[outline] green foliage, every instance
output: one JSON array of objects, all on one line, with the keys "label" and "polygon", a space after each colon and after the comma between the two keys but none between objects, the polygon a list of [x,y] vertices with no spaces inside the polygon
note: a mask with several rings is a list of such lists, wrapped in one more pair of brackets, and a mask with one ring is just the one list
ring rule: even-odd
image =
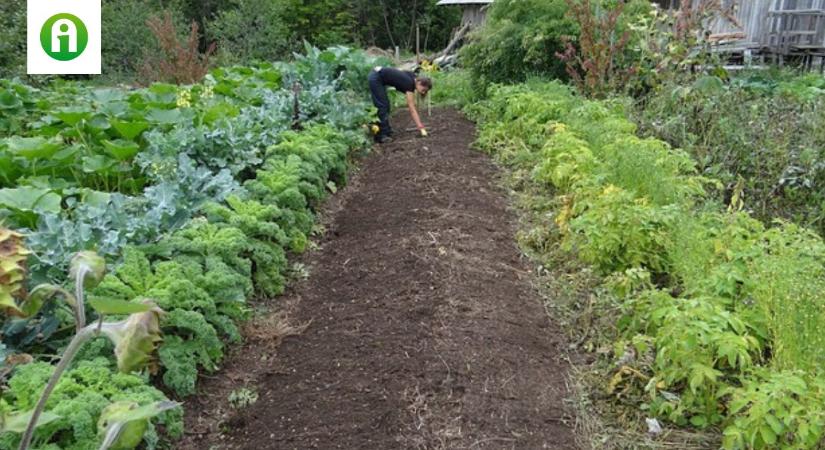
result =
[{"label": "green foliage", "polygon": [[[627,324],[636,322],[643,332],[652,336],[657,349],[654,367],[655,375],[647,385],[653,400],[649,406],[653,413],[682,425],[690,424],[699,427],[718,424],[723,418],[717,402],[726,386],[726,377],[748,371],[759,361],[763,344],[752,332],[752,327],[737,315],[727,310],[725,302],[719,299],[697,297],[693,298],[674,298],[666,293],[658,291],[647,291],[638,295],[629,304],[629,314],[638,318],[628,317]],[[627,331],[634,332],[633,327],[627,327]],[[674,391],[682,393],[676,398]]]},{"label": "green foliage", "polygon": [[603,98],[614,92],[625,92],[628,85],[632,84],[639,70],[638,63],[631,50],[632,46],[636,44],[637,36],[629,30],[628,22],[634,22],[637,17],[649,15],[651,6],[649,1],[640,1],[566,0],[568,7],[568,17],[578,24],[580,32],[578,37],[563,37],[566,51],[557,53],[558,58],[565,62],[567,73],[575,84],[581,94],[593,97]]},{"label": "green foliage", "polygon": [[652,205],[644,198],[637,198],[630,192],[609,184],[604,190],[598,193],[585,193],[573,209],[574,218],[570,220],[567,244],[570,248],[576,248],[583,260],[593,264],[606,273],[625,270],[634,267],[644,267],[658,273],[667,271],[669,263],[665,249],[669,241],[669,234],[679,217],[679,209],[673,205],[661,206]]},{"label": "green foliage", "polygon": [[231,406],[236,409],[244,409],[256,403],[258,399],[258,394],[256,391],[245,388],[240,388],[242,389],[235,390],[230,393],[228,400]]},{"label": "green foliage", "polygon": [[[91,299],[110,298],[132,301],[142,298],[153,298],[166,313],[161,323],[166,337],[159,350],[161,364],[164,368],[163,381],[180,395],[190,395],[194,390],[198,365],[212,372],[223,357],[223,339],[233,342],[240,341],[240,334],[233,321],[245,318],[245,297],[251,287],[247,276],[243,276],[230,268],[219,258],[209,255],[205,258],[180,258],[170,261],[158,261],[152,266],[145,254],[134,248],[127,248],[124,252],[124,263],[116,269],[115,273],[108,275],[92,294]],[[189,352],[187,356],[182,357],[181,346],[185,346]]]},{"label": "green foliage", "polygon": [[350,1],[350,14],[354,19],[354,39],[363,46],[376,46],[383,49],[392,49],[397,45],[403,50],[415,51],[415,25],[420,26],[420,43],[422,51],[441,50],[448,45],[451,35],[458,28],[461,15],[461,8],[457,6],[437,6],[437,0],[420,0],[413,2],[406,0],[383,0],[379,2],[371,0]]},{"label": "green foliage", "polygon": [[745,380],[741,388],[731,389],[730,413],[738,415],[724,431],[723,448],[730,450],[759,449],[777,448],[782,449],[815,448],[820,444],[823,436],[823,420],[825,420],[825,380],[819,377],[807,382],[805,372],[785,371],[774,372],[758,370],[754,379]]},{"label": "green foliage", "polygon": [[290,227],[289,223],[284,220],[285,214],[275,205],[265,206],[255,200],[245,201],[233,196],[227,200],[228,206],[215,204],[206,206],[206,211],[212,222],[226,224],[227,227],[237,227],[249,238],[248,251],[252,254],[251,258],[255,263],[255,285],[264,293],[268,295],[277,295],[283,291],[285,279],[282,274],[286,269],[287,263],[285,251],[295,238],[289,238],[281,226]]},{"label": "green foliage", "polygon": [[[645,412],[682,426],[724,428],[726,448],[814,448],[822,438],[821,419],[825,404],[819,375],[825,366],[821,333],[825,303],[825,243],[816,233],[782,221],[769,228],[743,211],[742,188],[733,190],[727,211],[707,196],[707,190],[720,186],[713,179],[699,176],[689,155],[658,140],[638,138],[621,101],[596,102],[579,99],[557,83],[533,84],[490,88],[490,98],[468,109],[483,124],[478,143],[514,172],[520,188],[535,196],[556,196],[554,201],[542,203],[543,215],[552,217],[566,247],[606,275],[604,288],[596,298],[597,308],[620,313],[615,321],[614,347],[622,365],[610,383],[609,392],[635,390]],[[721,84],[709,82],[696,88],[705,92],[720,89]],[[645,383],[628,383],[624,373],[631,373]]]},{"label": "green foliage", "polygon": [[300,41],[306,41],[316,46],[325,47],[334,45],[347,44],[352,42],[351,36],[354,31],[354,22],[349,2],[342,2],[338,0],[284,0],[285,8],[285,20],[293,27],[296,38]]},{"label": "green foliage", "polygon": [[762,317],[774,343],[772,350],[772,364],[779,369],[804,370],[811,374],[825,367],[825,344],[822,332],[825,302],[825,243],[817,234],[791,224],[782,224],[766,231],[758,242],[758,252],[747,261],[744,294],[750,296]]},{"label": "green foliage", "polygon": [[258,60],[271,61],[288,56],[290,51],[294,50],[294,31],[285,17],[287,12],[285,7],[289,2],[285,0],[236,0],[232,8],[228,8],[220,12],[215,19],[207,24],[206,31],[208,39],[218,42],[218,58],[225,63],[235,63]]},{"label": "green foliage", "polygon": [[22,0],[8,0],[0,4],[0,36],[4,36],[0,43],[0,77],[11,77],[25,74],[26,54],[26,2]]},{"label": "green foliage", "polygon": [[[240,341],[238,322],[249,316],[245,300],[254,293],[271,297],[283,291],[288,266],[286,254],[305,250],[314,219],[312,208],[346,179],[349,151],[367,142],[361,127],[371,119],[363,97],[348,90],[359,86],[376,60],[356,51],[340,47],[322,51],[310,47],[293,62],[215,70],[203,83],[186,87],[158,84],[140,90],[96,89],[73,83],[58,84],[44,92],[16,82],[0,82],[0,104],[7,113],[0,116],[0,177],[2,212],[26,237],[37,257],[29,258],[36,277],[61,279],[74,251],[96,247],[116,268],[92,291],[89,303],[99,314],[133,314],[121,322],[104,323],[100,331],[112,340],[112,344],[93,343],[79,352],[85,364],[93,357],[128,372],[149,365],[169,389],[180,395],[194,394],[199,370],[213,371],[219,366],[226,344]],[[2,357],[16,353],[49,354],[59,351],[73,322],[71,311],[48,299],[58,294],[71,298],[63,289],[35,289],[37,309],[22,304],[27,318],[4,318]],[[112,431],[91,428],[109,401],[127,401],[139,411],[153,403],[118,397],[102,399],[89,398],[89,413],[76,425],[86,427],[80,437],[63,430],[50,435],[38,427],[35,445],[86,449]],[[20,419],[22,407],[4,396],[0,402],[0,417]],[[292,85],[296,81],[303,87],[296,121]],[[160,368],[147,355],[156,348],[159,329],[165,336],[158,350]],[[159,318],[157,309],[146,311],[145,298],[151,298],[167,312]],[[150,425],[143,440],[152,449],[159,439]],[[142,432],[145,422],[128,432],[130,446]],[[16,444],[14,435],[0,437],[0,446]],[[80,385],[75,392],[82,397],[94,389]],[[52,419],[51,398],[45,418]],[[181,428],[177,425],[168,434],[177,436]],[[13,280],[2,280],[6,290],[18,277]],[[302,132],[286,131],[292,126],[303,128]],[[44,420],[42,428],[59,422]],[[149,380],[136,377],[143,388]]]},{"label": "green foliage", "polygon": [[186,21],[179,6],[175,1],[151,0],[147,1],[125,0],[107,0],[102,3],[102,39],[103,73],[106,78],[116,80],[122,79],[131,81],[139,63],[145,52],[158,52],[158,46],[146,23],[149,18],[162,15],[164,10],[171,13],[180,35],[182,35],[186,27]]},{"label": "green foliage", "polygon": [[[82,361],[64,374],[47,403],[47,410],[61,418],[37,428],[35,435],[35,448],[51,443],[62,449],[73,450],[86,450],[99,447],[100,440],[97,428],[97,420],[104,408],[113,402],[127,400],[142,404],[166,400],[162,392],[146,384],[145,380],[138,376],[113,372],[110,361],[104,357],[87,361]],[[0,409],[27,410],[33,409],[47,380],[54,369],[48,363],[36,362],[19,367],[8,383],[8,388],[0,398]],[[160,425],[172,436],[180,436],[183,431],[182,411],[178,408],[161,414],[155,422]],[[0,437],[0,449],[11,450],[18,448],[19,435],[5,434]],[[150,427],[150,431],[144,441],[150,445],[156,437],[154,429]]]},{"label": "green foliage", "polygon": [[463,64],[470,69],[475,80],[498,83],[510,83],[522,81],[533,75],[542,75],[554,78],[566,79],[565,65],[554,55],[564,50],[562,36],[573,36],[578,34],[578,24],[566,15],[568,8],[565,0],[498,0],[489,7],[487,23],[476,35],[472,42],[462,50]]},{"label": "green foliage", "polygon": [[724,188],[715,193],[718,200],[727,200],[741,180],[746,207],[758,219],[768,223],[777,216],[814,228],[822,235],[825,228],[825,153],[825,135],[819,125],[823,119],[820,94],[821,77],[804,76],[794,77],[780,73],[748,75],[733,79],[728,85],[716,77],[702,77],[689,85],[667,84],[651,93],[637,108],[636,118],[644,134],[654,136],[686,151],[697,161],[701,174],[721,180]]},{"label": "green foliage", "polygon": [[225,62],[247,63],[253,60],[269,61],[286,57],[304,41],[320,47],[356,43],[363,47],[374,46],[385,49],[392,49],[397,45],[404,50],[415,50],[415,24],[420,27],[420,45],[423,51],[439,50],[447,45],[451,31],[459,24],[460,8],[437,6],[437,0],[427,0],[413,3],[397,0],[378,2],[362,0],[347,3],[340,0],[315,0],[311,1],[279,0],[251,1],[245,0],[225,1],[220,9],[212,11],[214,19],[206,22],[207,41],[217,41],[219,48],[219,58]]},{"label": "green foliage", "polygon": [[429,94],[430,101],[434,104],[463,108],[478,100],[478,96],[469,72],[465,70],[454,70],[452,71],[439,71],[429,74],[433,80],[435,88]]}]

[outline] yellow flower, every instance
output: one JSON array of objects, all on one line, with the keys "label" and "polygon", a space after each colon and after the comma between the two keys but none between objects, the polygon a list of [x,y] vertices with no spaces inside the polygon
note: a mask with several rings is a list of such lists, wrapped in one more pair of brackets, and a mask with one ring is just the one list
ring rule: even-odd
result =
[{"label": "yellow flower", "polygon": [[421,62],[421,69],[425,72],[437,72],[439,69],[438,65],[432,62],[425,60]]},{"label": "yellow flower", "polygon": [[191,94],[189,90],[182,90],[178,92],[177,101],[177,106],[180,108],[186,108],[191,107]]}]

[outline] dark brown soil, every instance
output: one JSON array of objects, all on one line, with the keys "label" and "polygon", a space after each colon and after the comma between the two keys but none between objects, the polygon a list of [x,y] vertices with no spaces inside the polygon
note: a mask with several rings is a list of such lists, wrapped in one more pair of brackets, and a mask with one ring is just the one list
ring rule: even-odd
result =
[{"label": "dark brown soil", "polygon": [[[546,313],[538,294],[533,290],[530,268],[514,243],[515,213],[509,210],[506,195],[496,186],[496,170],[488,157],[469,148],[474,138],[474,125],[453,110],[436,110],[426,121],[432,124],[430,139],[422,139],[402,130],[410,124],[406,113],[395,117],[396,142],[381,146],[367,158],[347,189],[335,196],[324,209],[327,232],[318,250],[305,258],[311,277],[297,284],[279,301],[292,324],[310,324],[300,336],[286,338],[279,348],[276,341],[290,330],[276,317],[250,327],[248,343],[228,358],[224,370],[201,384],[201,394],[187,402],[187,437],[178,448],[193,449],[508,449],[575,449],[572,421],[565,408],[567,370],[562,358],[563,338]],[[243,386],[259,394],[256,404],[232,410],[226,397]]]}]

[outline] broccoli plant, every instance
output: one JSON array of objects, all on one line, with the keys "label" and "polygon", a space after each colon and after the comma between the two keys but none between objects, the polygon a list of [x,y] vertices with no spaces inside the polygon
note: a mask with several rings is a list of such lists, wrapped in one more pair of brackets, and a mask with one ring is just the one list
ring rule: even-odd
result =
[{"label": "broccoli plant", "polygon": [[[141,370],[151,364],[154,351],[161,339],[159,321],[162,311],[150,299],[135,303],[117,300],[99,298],[89,302],[99,315],[97,323],[86,325],[84,291],[97,285],[103,278],[105,270],[105,260],[93,252],[80,252],[71,261],[70,277],[75,285],[75,293],[71,294],[61,287],[48,285],[39,286],[32,291],[33,300],[29,301],[29,305],[40,305],[59,295],[73,308],[76,324],[76,334],[70,342],[44,389],[30,417],[19,446],[19,450],[28,450],[35,428],[39,423],[49,397],[66,369],[83,345],[96,336],[103,335],[110,339],[114,345],[118,369],[125,373]],[[125,431],[139,429],[141,421],[147,420],[152,415],[135,407],[122,407],[119,415],[115,414],[105,435],[104,448],[109,448],[117,443],[117,448],[135,448],[124,444],[135,440],[128,437],[126,443],[120,441],[119,436]],[[105,315],[127,315],[126,319],[116,322],[104,322]],[[156,414],[177,405],[163,404],[155,407]],[[125,414],[131,410],[133,415]],[[28,312],[37,312],[30,308]]]}]

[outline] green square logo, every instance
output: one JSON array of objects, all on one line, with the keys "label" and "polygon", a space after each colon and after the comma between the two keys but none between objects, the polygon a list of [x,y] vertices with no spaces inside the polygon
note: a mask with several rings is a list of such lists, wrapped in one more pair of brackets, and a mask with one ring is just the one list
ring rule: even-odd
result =
[{"label": "green square logo", "polygon": [[74,15],[66,13],[61,13],[50,17],[43,26],[40,33],[40,39],[43,50],[52,58],[59,61],[70,61],[80,56],[87,47],[89,39],[88,31],[83,21]]},{"label": "green square logo", "polygon": [[102,47],[101,36],[101,0],[27,0],[27,73],[32,74],[100,74],[102,64],[101,51]]}]

